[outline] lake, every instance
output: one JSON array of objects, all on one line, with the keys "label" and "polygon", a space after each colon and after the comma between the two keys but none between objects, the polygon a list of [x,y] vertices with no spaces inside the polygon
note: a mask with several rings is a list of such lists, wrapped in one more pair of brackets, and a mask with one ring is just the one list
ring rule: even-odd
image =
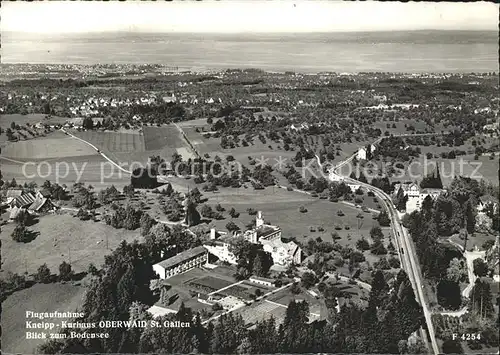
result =
[{"label": "lake", "polygon": [[405,31],[398,32],[282,34],[189,34],[129,33],[125,32],[107,33],[51,35],[26,34],[7,32],[2,33],[2,63],[43,63],[94,64],[98,63],[137,64],[147,63],[160,64],[195,70],[235,68],[258,68],[270,71],[318,72],[323,71],[350,72],[373,71],[384,72],[498,72],[498,33],[479,31]]}]

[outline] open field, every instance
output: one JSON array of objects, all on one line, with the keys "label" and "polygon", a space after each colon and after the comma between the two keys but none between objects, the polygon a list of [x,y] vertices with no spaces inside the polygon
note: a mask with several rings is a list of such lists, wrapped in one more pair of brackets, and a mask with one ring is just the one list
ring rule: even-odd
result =
[{"label": "open field", "polygon": [[[278,188],[269,187],[263,190],[243,189],[227,189],[230,194],[222,190],[216,194],[208,193],[203,195],[210,199],[207,203],[213,207],[219,202],[228,211],[232,206],[241,215],[237,218],[232,220],[244,231],[246,225],[255,218],[247,213],[248,208],[262,211],[266,221],[281,227],[284,237],[294,236],[300,241],[305,241],[305,236],[312,237],[321,237],[325,240],[331,240],[331,232],[335,231],[345,240],[349,234],[354,238],[358,233],[358,221],[356,217],[360,212],[364,218],[359,220],[359,234],[367,235],[372,226],[377,226],[378,222],[372,219],[372,214],[363,212],[359,209],[340,203],[336,203],[311,197],[307,195]],[[232,219],[228,216],[225,220],[215,220],[211,222],[216,228],[225,230],[225,225]],[[309,211],[305,213],[299,212],[299,206],[303,206]],[[336,214],[340,210],[345,214],[341,217]],[[318,227],[324,227],[324,232],[318,231]],[[335,230],[336,225],[343,228],[339,230]],[[350,226],[348,230],[344,229],[346,225]],[[309,227],[315,227],[312,233]]]},{"label": "open field", "polygon": [[12,121],[13,122],[21,126],[23,126],[27,124],[34,125],[38,123],[46,124],[50,125],[63,124],[70,118],[64,117],[51,116],[50,118],[44,118],[47,116],[44,114],[29,114],[25,115],[17,114],[0,114],[0,127],[5,129],[11,126]]},{"label": "open field", "polygon": [[130,176],[111,164],[101,156],[97,154],[84,156],[63,158],[56,158],[46,161],[32,163],[24,165],[27,162],[0,157],[2,173],[6,181],[14,178],[20,183],[29,182],[33,181],[40,184],[48,180],[62,184],[71,185],[76,182],[83,182],[86,184],[90,184],[97,188],[113,184],[118,187],[122,187],[130,183]]},{"label": "open field", "polygon": [[110,152],[141,152],[145,150],[144,136],[138,132],[134,133],[114,132],[84,131],[79,132],[75,131],[73,134],[78,137]]},{"label": "open field", "polygon": [[[52,284],[36,284],[29,288],[14,293],[5,300],[2,305],[2,327],[4,331],[2,333],[2,350],[7,353],[15,353],[34,354],[37,346],[46,340],[40,339],[26,339],[26,311],[29,310],[36,312],[73,312],[83,303],[83,299],[85,292],[85,287],[79,286],[69,283],[54,283]],[[49,318],[42,320],[45,322],[53,322],[60,325],[61,319],[56,319]],[[32,321],[38,321],[36,318]]]},{"label": "open field", "polygon": [[61,158],[77,156],[82,156],[97,155],[98,153],[90,146],[82,142],[67,136],[63,133],[58,131],[50,134],[46,137],[8,143],[2,151],[3,156],[15,159],[45,159]]},{"label": "open field", "polygon": [[170,125],[158,127],[154,126],[147,126],[143,127],[145,148],[148,151],[155,151],[159,155],[169,161],[174,153],[180,154],[184,160],[195,157],[189,146],[183,137],[179,129],[175,125],[171,124]]},{"label": "open field", "polygon": [[147,126],[143,127],[145,146],[146,150],[156,150],[164,148],[164,147],[175,148],[184,146],[186,144],[183,139],[178,129],[173,125],[166,126],[159,127],[153,126]]},{"label": "open field", "polygon": [[[12,240],[11,234],[16,224],[12,223],[3,226],[0,234],[2,242],[2,270],[20,273],[27,271],[34,274],[39,266],[46,262],[52,273],[57,273],[59,265],[64,261],[70,262],[74,271],[79,272],[86,270],[91,262],[99,267],[104,261],[104,256],[111,253],[123,240],[130,242],[136,239],[140,241],[141,237],[139,231],[130,231],[122,229],[115,229],[102,223],[98,223],[91,221],[83,221],[66,214],[52,214],[41,217],[37,223],[28,229],[40,233],[34,240],[28,243],[18,243]],[[105,249],[107,240],[109,249]]]}]

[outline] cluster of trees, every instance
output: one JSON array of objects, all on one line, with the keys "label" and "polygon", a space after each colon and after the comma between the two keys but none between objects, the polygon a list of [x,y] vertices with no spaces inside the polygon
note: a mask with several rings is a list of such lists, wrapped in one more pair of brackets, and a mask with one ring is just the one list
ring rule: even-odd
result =
[{"label": "cluster of trees", "polygon": [[67,200],[68,197],[65,185],[60,185],[56,183],[51,183],[51,182],[47,180],[42,186],[42,190],[43,189],[47,190],[50,194],[51,199],[56,200]]},{"label": "cluster of trees", "polygon": [[271,166],[267,165],[263,166],[256,166],[251,176],[264,187],[269,186],[271,186],[275,184],[275,177],[272,175],[273,169]]},{"label": "cluster of trees", "polygon": [[106,188],[100,191],[99,190],[98,197],[97,197],[99,202],[104,205],[111,203],[115,201],[119,198],[120,194],[120,193],[113,184],[112,186]]},{"label": "cluster of trees", "polygon": [[85,187],[82,183],[78,183],[73,185],[73,192],[72,203],[74,207],[79,208],[83,208],[89,210],[95,209],[97,207],[97,203],[96,198],[93,192],[93,187],[91,186]]},{"label": "cluster of trees", "polygon": [[393,199],[393,202],[395,206],[398,211],[402,212],[406,211],[406,204],[408,200],[408,196],[404,194],[404,192],[402,188],[399,188],[396,194]]},{"label": "cluster of trees", "polygon": [[370,184],[375,187],[378,188],[388,194],[392,193],[393,189],[393,185],[390,182],[387,176],[383,176],[385,177],[377,178],[375,177],[371,180]]},{"label": "cluster of trees", "polygon": [[373,153],[373,157],[377,159],[385,157],[390,157],[395,159],[399,161],[409,161],[413,157],[417,158],[420,156],[421,150],[419,147],[414,148],[407,144],[404,138],[391,136],[382,140],[379,144],[377,149]]},{"label": "cluster of trees", "polygon": [[[329,295],[327,306],[332,312],[328,320],[309,323],[309,306],[307,302],[290,302],[282,323],[278,325],[273,317],[258,322],[249,330],[240,314],[228,313],[203,326],[199,315],[181,304],[178,313],[155,318],[157,322],[172,321],[190,322],[191,326],[186,328],[164,327],[153,327],[120,329],[114,328],[102,329],[110,334],[109,339],[84,339],[70,338],[62,340],[51,340],[39,347],[41,353],[125,352],[130,353],[148,353],[157,352],[180,353],[232,354],[307,353],[422,353],[422,349],[406,343],[406,339],[422,325],[422,312],[414,297],[410,282],[404,272],[399,273],[390,292],[382,273],[374,274],[374,285],[370,293],[369,306],[365,311],[355,304],[346,303],[336,313],[334,300],[339,293],[327,285],[321,289]],[[86,322],[96,322],[100,320],[142,320],[149,321],[153,318],[147,311],[152,295],[148,286],[152,271],[139,256],[148,254],[137,244],[119,246],[120,254],[115,253],[106,259],[104,275],[94,280],[85,300],[83,309],[85,316],[77,321]]]},{"label": "cluster of trees", "polygon": [[[422,270],[424,276],[438,283],[437,291],[439,304],[446,308],[457,309],[462,303],[459,284],[464,280],[464,267],[461,254],[453,248],[438,241],[439,236],[448,235],[459,232],[463,236],[465,247],[469,234],[474,233],[475,221],[475,213],[474,209],[481,192],[478,182],[469,178],[457,177],[451,182],[448,195],[438,197],[435,202],[429,197],[424,200],[421,210],[414,212],[403,219],[415,243]],[[487,272],[483,266],[476,262],[476,272],[481,275]]]},{"label": "cluster of trees", "polygon": [[157,179],[158,171],[154,168],[150,166],[146,168],[137,168],[133,170],[131,177],[131,184],[134,188],[145,189],[154,189],[159,185]]},{"label": "cluster of trees", "polygon": [[120,228],[124,228],[128,230],[135,230],[141,226],[140,222],[144,211],[136,209],[129,205],[124,208],[124,207],[113,204],[111,213],[104,216],[104,220],[106,224],[118,229]]},{"label": "cluster of trees", "polygon": [[15,218],[14,220],[16,224],[14,229],[11,234],[12,239],[17,242],[28,243],[35,239],[39,234],[39,232],[35,232],[26,228],[34,222],[34,218],[25,210],[21,210]]},{"label": "cluster of trees", "polygon": [[240,237],[231,245],[230,250],[238,260],[236,277],[243,280],[253,274],[263,277],[267,276],[270,269],[273,264],[273,260],[270,253],[264,251],[261,245],[252,243]]},{"label": "cluster of trees", "polygon": [[436,166],[436,170],[430,173],[421,180],[420,187],[423,188],[433,188],[442,189],[443,187],[439,169],[439,166]]}]

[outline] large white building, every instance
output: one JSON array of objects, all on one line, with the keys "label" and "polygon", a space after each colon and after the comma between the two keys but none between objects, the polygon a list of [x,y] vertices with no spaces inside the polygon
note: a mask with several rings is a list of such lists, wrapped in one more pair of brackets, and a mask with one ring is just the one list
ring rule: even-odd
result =
[{"label": "large white building", "polygon": [[282,233],[279,227],[265,223],[260,210],[256,217],[256,227],[250,230],[237,234],[233,236],[227,235],[217,239],[214,230],[211,231],[211,241],[204,246],[212,254],[216,256],[221,260],[233,264],[237,264],[237,257],[231,251],[231,246],[238,236],[254,244],[259,243],[263,245],[263,250],[270,253],[274,262],[272,263],[284,266],[288,266],[292,264],[300,264],[302,261],[302,251],[300,247],[292,241],[286,242],[282,241]]},{"label": "large white building", "polygon": [[208,252],[206,248],[201,246],[184,251],[172,257],[153,265],[153,270],[159,275],[161,279],[167,279],[181,273],[185,272],[194,268],[202,266],[208,262]]},{"label": "large white building", "polygon": [[442,194],[445,190],[441,189],[429,188],[421,189],[418,184],[414,182],[408,183],[403,183],[395,185],[394,194],[397,195],[398,191],[401,189],[404,195],[408,197],[406,205],[406,212],[411,213],[414,211],[420,210],[425,199],[429,196],[434,200]]},{"label": "large white building", "polygon": [[368,156],[368,148],[370,154],[374,152],[376,150],[376,146],[372,144],[368,145],[359,149],[356,155],[356,158],[359,160],[367,160]]}]

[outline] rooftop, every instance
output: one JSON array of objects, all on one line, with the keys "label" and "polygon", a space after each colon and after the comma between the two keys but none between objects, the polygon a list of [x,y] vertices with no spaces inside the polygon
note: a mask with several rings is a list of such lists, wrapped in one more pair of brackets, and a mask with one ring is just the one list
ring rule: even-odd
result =
[{"label": "rooftop", "polygon": [[177,265],[185,261],[207,252],[207,251],[203,246],[199,246],[194,248],[193,248],[180,253],[172,257],[162,261],[156,264],[161,266],[166,269]]},{"label": "rooftop", "polygon": [[260,281],[269,282],[273,284],[274,284],[275,280],[270,278],[261,277],[257,276],[252,276],[248,279],[251,281],[252,279]]},{"label": "rooftop", "polygon": [[259,238],[268,236],[268,235],[273,233],[277,231],[279,231],[279,227],[272,226],[268,225],[263,225],[255,229],[257,233],[257,237]]}]

